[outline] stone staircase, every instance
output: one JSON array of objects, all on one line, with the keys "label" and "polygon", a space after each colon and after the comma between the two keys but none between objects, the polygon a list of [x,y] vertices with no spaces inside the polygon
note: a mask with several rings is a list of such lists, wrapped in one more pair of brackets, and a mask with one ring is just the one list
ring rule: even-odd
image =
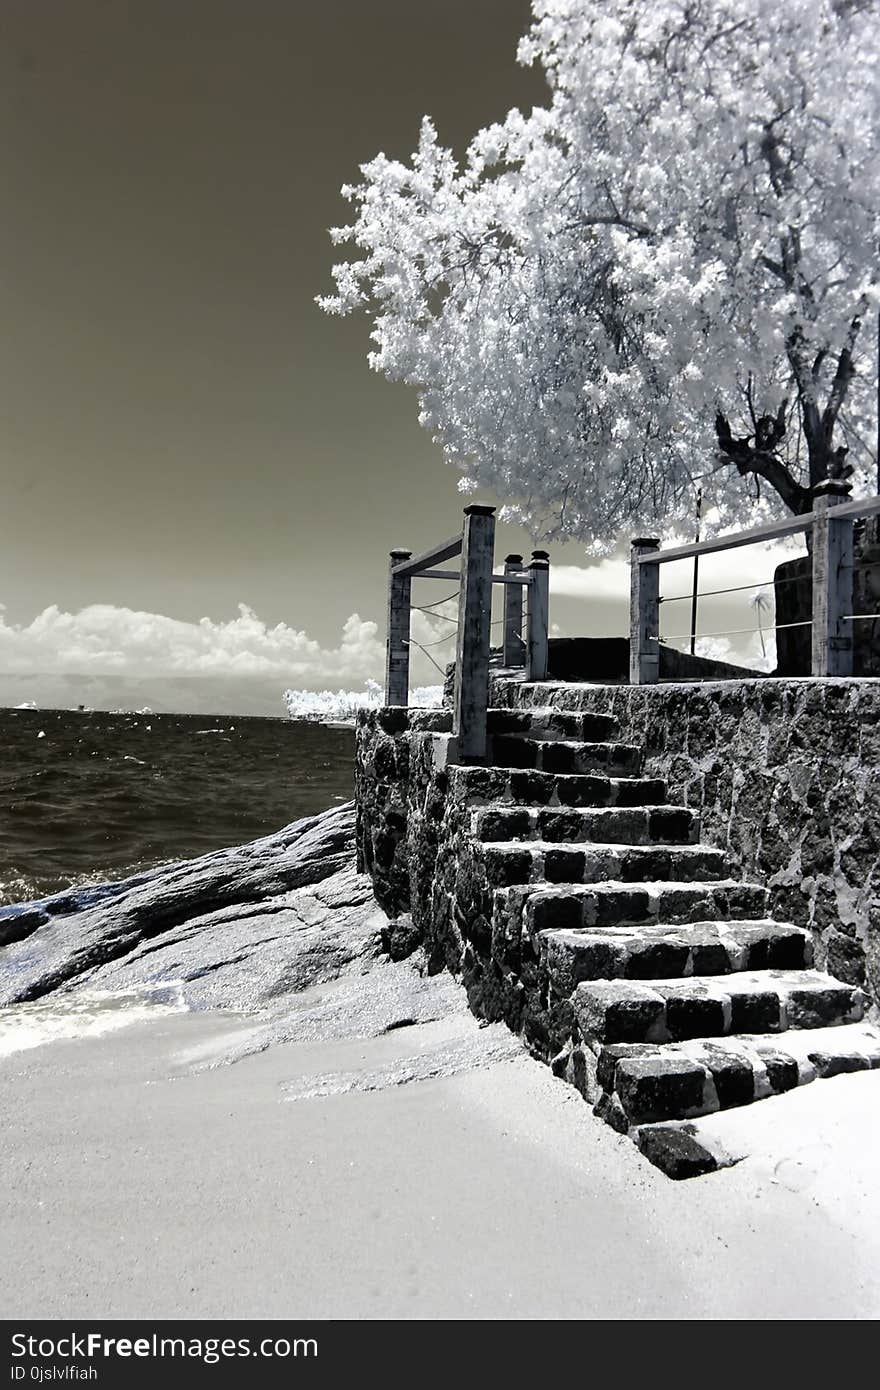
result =
[{"label": "stone staircase", "polygon": [[723,851],[699,843],[699,819],[692,811],[667,804],[665,783],[641,775],[642,750],[618,741],[612,716],[533,709],[490,711],[490,766],[451,769],[467,818],[467,850],[487,887],[494,956],[519,972],[516,989],[532,987],[525,1013],[547,1010],[547,1056],[557,1073],[573,1082],[608,1123],[631,1136],[648,1158],[672,1177],[692,1176],[720,1166],[695,1135],[694,1119],[843,1072],[880,1067],[880,1033],[863,1020],[868,1001],[862,991],[814,968],[810,932],[770,917],[766,887],[729,877]]}]

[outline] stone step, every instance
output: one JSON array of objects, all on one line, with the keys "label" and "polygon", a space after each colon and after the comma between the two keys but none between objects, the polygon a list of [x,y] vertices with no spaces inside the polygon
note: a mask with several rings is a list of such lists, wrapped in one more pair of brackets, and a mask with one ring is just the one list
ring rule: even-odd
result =
[{"label": "stone step", "polygon": [[613,740],[619,732],[618,722],[612,715],[587,712],[567,712],[548,707],[539,707],[528,710],[511,710],[495,708],[487,710],[487,726],[489,734],[536,738],[545,741],[568,740],[598,742]]},{"label": "stone step", "polygon": [[689,809],[666,805],[657,807],[563,808],[494,806],[477,809],[472,814],[471,832],[474,838],[486,842],[539,840],[553,843],[594,842],[611,844],[678,845],[695,843],[699,833],[699,818]]},{"label": "stone step", "polygon": [[454,766],[449,769],[451,785],[459,789],[465,800],[472,804],[504,803],[537,806],[583,807],[660,805],[667,800],[666,783],[660,779],[632,777],[614,777],[599,773],[563,774],[485,766]]},{"label": "stone step", "polygon": [[703,846],[679,845],[658,848],[650,845],[610,844],[577,846],[539,840],[490,842],[474,848],[485,866],[488,883],[494,888],[519,884],[591,883],[612,880],[641,883],[647,879],[680,882],[723,879],[726,872],[726,858],[723,851]]},{"label": "stone step", "polygon": [[861,1021],[867,998],[859,988],[838,981],[823,972],[802,969],[753,971],[686,979],[662,979],[643,982],[624,979],[598,980],[578,984],[573,997],[574,1010],[582,1036],[604,1043],[668,1042],[750,1033],[776,1033],[798,1028],[816,1028]]},{"label": "stone step", "polygon": [[682,1120],[749,1103],[815,1080],[853,1071],[880,1068],[880,1034],[871,1024],[857,1023],[786,1032],[781,1036],[755,1034],[712,1040],[701,1039],[671,1044],[619,1044],[603,1046],[593,1061],[595,1070],[586,1087],[596,1095],[596,1112],[620,1130],[668,1120]]},{"label": "stone step", "polygon": [[594,741],[535,740],[524,737],[504,735],[490,739],[490,763],[507,768],[530,769],[551,773],[580,774],[601,771],[613,776],[625,777],[639,775],[642,763],[642,751],[639,746],[613,742]]},{"label": "stone step", "polygon": [[654,880],[634,884],[612,879],[603,883],[552,885],[496,890],[496,910],[507,915],[511,927],[532,936],[545,930],[619,927],[656,924],[695,923],[763,918],[767,916],[768,890],[763,886],[727,879],[718,881],[683,883]]},{"label": "stone step", "polygon": [[685,925],[663,925],[547,931],[539,934],[538,946],[558,996],[567,997],[580,982],[601,979],[651,979],[729,974],[736,971],[768,969],[809,969],[813,962],[813,943],[808,930],[762,918],[758,920],[701,922]]}]

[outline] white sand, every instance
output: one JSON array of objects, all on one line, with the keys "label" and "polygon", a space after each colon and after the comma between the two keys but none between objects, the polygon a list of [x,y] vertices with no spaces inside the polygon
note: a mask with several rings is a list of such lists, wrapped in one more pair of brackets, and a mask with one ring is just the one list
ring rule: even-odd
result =
[{"label": "white sand", "polygon": [[[443,1041],[445,1023],[400,1029],[375,1039],[286,1044],[223,1068],[193,1071],[191,1063],[216,1051],[218,1038],[249,1026],[231,1015],[165,1015],[104,1037],[57,1041],[8,1056],[0,1062],[0,1128],[2,1157],[0,1297],[6,1318],[142,1317],[563,1318],[865,1318],[880,1314],[880,1199],[877,1192],[880,1073],[846,1076],[738,1112],[731,1124],[751,1122],[762,1137],[755,1157],[726,1172],[676,1185],[646,1164],[631,1143],[595,1120],[577,1094],[524,1055],[438,1078],[387,1085],[400,1061]],[[305,1100],[328,1074],[385,1089],[347,1089]]]}]

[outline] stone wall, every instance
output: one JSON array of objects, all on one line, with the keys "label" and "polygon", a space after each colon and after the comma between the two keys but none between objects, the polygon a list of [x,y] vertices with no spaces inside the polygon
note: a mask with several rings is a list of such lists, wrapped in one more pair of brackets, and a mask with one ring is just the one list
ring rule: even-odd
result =
[{"label": "stone wall", "polygon": [[519,932],[509,931],[506,913],[493,904],[494,889],[509,886],[502,867],[495,861],[491,847],[473,839],[469,833],[473,809],[494,804],[507,774],[498,768],[446,766],[452,716],[448,713],[387,709],[360,713],[358,725],[356,776],[358,869],[372,875],[376,898],[391,919],[390,939],[424,946],[431,970],[449,968],[461,978],[474,1013],[489,1020],[503,1020],[524,1036],[535,1052],[549,1061],[571,1031],[565,1004],[548,999],[546,973]]},{"label": "stone wall", "polygon": [[645,775],[666,778],[671,800],[701,812],[703,841],[727,851],[732,870],[770,885],[775,916],[814,929],[818,964],[847,982],[865,984],[876,1002],[880,997],[880,683],[874,679],[818,680],[806,678],[647,686],[572,686],[532,687],[497,681],[492,703],[511,706],[539,703],[616,715],[623,739],[645,748]]},{"label": "stone wall", "polygon": [[[696,809],[702,817],[702,841],[727,850],[732,873],[770,885],[774,916],[814,930],[818,964],[847,982],[864,984],[877,1002],[880,992],[880,680],[771,679],[646,687],[555,685],[530,686],[501,678],[494,680],[492,705],[511,708],[547,705],[616,715],[622,739],[645,749],[645,774],[666,779],[671,801]],[[491,769],[445,767],[450,713],[386,709],[362,714],[357,732],[358,867],[372,875],[378,900],[391,917],[410,919],[436,966],[448,965],[463,975],[478,1012],[515,1023],[522,1004],[521,963],[506,960],[488,906],[494,884],[480,847],[468,842],[469,810],[493,794]]]},{"label": "stone wall", "polygon": [[[645,776],[666,778],[671,801],[700,812],[703,843],[725,849],[732,875],[770,885],[774,917],[813,929],[817,965],[880,996],[880,680],[765,680],[629,687],[622,685],[528,685],[495,677],[492,704],[497,709],[542,706],[615,714],[622,739],[645,748]],[[462,976],[475,1011],[527,1030],[534,1050],[550,1056],[560,1027],[548,1012],[534,961],[519,957],[520,942],[506,941],[502,915],[492,912],[492,891],[504,884],[495,878],[490,852],[468,836],[471,809],[494,798],[496,770],[445,766],[449,743],[450,712],[388,709],[361,714],[357,734],[357,852],[360,869],[371,874],[378,901],[392,919],[403,919],[401,940],[424,943],[434,967],[448,966]]]},{"label": "stone wall", "polygon": [[427,711],[386,708],[358,713],[355,774],[357,870],[371,875],[377,900],[391,918],[411,913],[419,870],[434,839],[430,829],[443,823],[449,778],[433,767],[433,734],[451,731],[451,714],[445,710]]}]

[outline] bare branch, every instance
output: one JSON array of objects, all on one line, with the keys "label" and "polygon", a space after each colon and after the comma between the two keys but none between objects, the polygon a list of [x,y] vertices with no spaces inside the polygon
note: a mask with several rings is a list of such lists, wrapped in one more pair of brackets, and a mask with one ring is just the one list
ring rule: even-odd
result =
[{"label": "bare branch", "polygon": [[783,404],[775,420],[769,416],[761,417],[755,447],[751,443],[751,436],[741,439],[734,439],[727,418],[719,411],[716,416],[715,427],[720,450],[732,460],[743,477],[752,474],[763,478],[778,494],[792,513],[801,514],[811,510],[811,490],[800,485],[783,462],[771,452],[780,438],[779,429],[784,433],[785,406]]}]

